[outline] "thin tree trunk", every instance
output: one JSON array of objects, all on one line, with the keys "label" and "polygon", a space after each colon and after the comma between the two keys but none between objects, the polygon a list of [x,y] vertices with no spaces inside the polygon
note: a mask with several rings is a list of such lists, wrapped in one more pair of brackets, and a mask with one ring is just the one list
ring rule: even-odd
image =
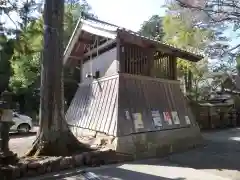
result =
[{"label": "thin tree trunk", "polygon": [[38,133],[38,136],[32,147],[26,155],[30,156],[35,155],[62,156],[70,155],[76,152],[86,151],[91,150],[84,145],[79,143],[69,129],[65,120],[64,114],[63,87],[63,65],[62,61],[63,51],[63,24],[64,4],[64,0],[46,0],[44,8],[44,22],[45,26],[44,39],[44,45],[43,58],[41,72],[40,116],[40,129]]}]

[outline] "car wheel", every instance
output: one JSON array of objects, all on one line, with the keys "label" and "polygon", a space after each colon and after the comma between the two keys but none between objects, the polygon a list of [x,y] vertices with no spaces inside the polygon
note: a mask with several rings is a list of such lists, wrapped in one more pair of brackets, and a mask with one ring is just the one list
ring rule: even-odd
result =
[{"label": "car wheel", "polygon": [[19,133],[29,133],[30,129],[30,126],[27,124],[23,124],[19,125],[17,129]]}]

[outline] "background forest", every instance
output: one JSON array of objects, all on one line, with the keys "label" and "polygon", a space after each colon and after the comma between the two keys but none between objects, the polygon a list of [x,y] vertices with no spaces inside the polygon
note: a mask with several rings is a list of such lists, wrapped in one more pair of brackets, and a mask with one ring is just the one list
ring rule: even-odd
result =
[{"label": "background forest", "polygon": [[[216,89],[224,76],[237,72],[236,67],[238,57],[224,51],[230,47],[229,40],[224,33],[228,27],[228,25],[208,22],[200,23],[196,23],[196,16],[192,16],[192,11],[183,7],[175,2],[170,2],[165,5],[166,11],[165,16],[154,15],[148,20],[143,22],[139,30],[142,35],[157,39],[162,42],[167,43],[192,52],[204,55],[204,59],[198,63],[194,63],[188,62],[182,59],[178,59],[178,75],[179,79],[182,83],[182,90],[191,98],[195,100],[206,99],[210,93]],[[38,113],[39,103],[40,69],[43,45],[43,33],[44,29],[42,13],[43,9],[43,2],[39,0],[10,0],[0,5],[0,88],[0,93],[6,90],[11,91],[14,95],[15,108],[22,113],[28,114],[35,118]],[[64,46],[66,46],[78,20],[82,12],[86,13],[97,18],[97,14],[93,14],[87,1],[71,0],[65,1],[64,28]],[[68,106],[75,92],[79,78],[77,69],[65,69],[64,81],[65,83],[65,95],[66,107]],[[13,12],[18,14],[19,19],[17,20],[10,18]],[[3,20],[8,19],[7,22],[11,22],[14,26],[10,26]],[[184,18],[186,17],[194,17],[192,18]]]}]

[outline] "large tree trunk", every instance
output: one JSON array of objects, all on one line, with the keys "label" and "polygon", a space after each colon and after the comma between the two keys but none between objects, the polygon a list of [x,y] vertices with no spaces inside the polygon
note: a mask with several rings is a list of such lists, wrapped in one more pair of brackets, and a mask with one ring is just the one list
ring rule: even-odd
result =
[{"label": "large tree trunk", "polygon": [[64,0],[46,0],[44,8],[44,23],[45,28],[44,37],[44,48],[42,65],[41,78],[41,86],[40,109],[40,129],[36,140],[27,155],[38,155],[59,156],[63,156],[70,155],[77,152],[86,151],[90,150],[84,145],[79,143],[69,129],[65,120],[64,112],[63,89],[63,65],[62,61],[63,51],[63,24],[64,4]]}]

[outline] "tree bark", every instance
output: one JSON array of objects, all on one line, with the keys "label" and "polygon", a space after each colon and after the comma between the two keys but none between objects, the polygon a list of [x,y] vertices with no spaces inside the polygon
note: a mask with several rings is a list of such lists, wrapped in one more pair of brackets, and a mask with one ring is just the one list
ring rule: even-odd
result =
[{"label": "tree bark", "polygon": [[62,59],[63,55],[63,24],[64,4],[64,0],[45,0],[44,13],[44,24],[45,28],[44,37],[44,45],[43,58],[41,70],[41,82],[40,105],[40,128],[36,140],[33,144],[33,146],[26,155],[29,156],[37,155],[58,156],[66,156],[70,155],[84,151],[88,151],[91,149],[86,146],[80,143],[74,136],[69,129],[67,124],[65,120],[64,112],[63,89],[63,63]]}]

